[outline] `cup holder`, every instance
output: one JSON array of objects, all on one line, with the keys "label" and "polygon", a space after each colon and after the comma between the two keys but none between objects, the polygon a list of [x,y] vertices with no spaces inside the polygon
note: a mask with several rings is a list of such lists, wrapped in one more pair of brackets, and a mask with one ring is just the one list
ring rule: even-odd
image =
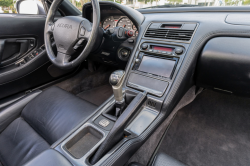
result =
[{"label": "cup holder", "polygon": [[103,138],[103,134],[94,128],[90,126],[88,126],[83,129],[69,141],[66,143],[64,148],[74,157],[77,159],[81,158],[82,157],[87,153]]}]

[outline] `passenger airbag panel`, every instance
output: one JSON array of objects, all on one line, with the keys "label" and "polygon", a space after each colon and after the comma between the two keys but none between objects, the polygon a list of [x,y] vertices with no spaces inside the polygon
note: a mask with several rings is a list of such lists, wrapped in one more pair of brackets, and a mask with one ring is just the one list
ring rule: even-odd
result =
[{"label": "passenger airbag panel", "polygon": [[250,38],[225,37],[216,37],[218,38],[211,39],[205,46],[199,58],[197,67],[196,80],[196,85],[203,87],[223,90],[238,94],[250,95],[250,49],[249,45],[250,41]]}]

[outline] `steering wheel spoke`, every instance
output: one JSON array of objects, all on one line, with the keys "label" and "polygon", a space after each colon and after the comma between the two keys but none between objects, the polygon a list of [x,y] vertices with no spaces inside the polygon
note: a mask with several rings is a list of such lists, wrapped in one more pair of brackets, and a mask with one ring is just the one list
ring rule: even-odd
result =
[{"label": "steering wheel spoke", "polygon": [[82,39],[79,39],[77,43],[74,45],[73,49],[76,50],[80,47],[84,46],[83,45],[86,41],[86,39],[84,38],[80,38]]},{"label": "steering wheel spoke", "polygon": [[50,22],[47,27],[46,31],[47,33],[52,34],[54,29],[55,24],[51,22]]},{"label": "steering wheel spoke", "polygon": [[60,52],[57,52],[57,58],[56,56],[55,61],[58,65],[59,63],[59,66],[63,66],[68,63],[70,58],[71,58],[71,56]]},{"label": "steering wheel spoke", "polygon": [[84,38],[87,42],[90,37],[92,32],[92,24],[86,19],[84,19],[81,23],[79,30],[78,37],[79,38]]}]

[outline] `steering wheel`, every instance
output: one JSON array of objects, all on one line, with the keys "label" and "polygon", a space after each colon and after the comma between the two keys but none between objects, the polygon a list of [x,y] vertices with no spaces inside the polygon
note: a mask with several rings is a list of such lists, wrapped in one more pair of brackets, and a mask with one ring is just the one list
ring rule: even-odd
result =
[{"label": "steering wheel", "polygon": [[[86,19],[80,16],[68,16],[61,18],[54,22],[54,18],[56,13],[59,6],[63,0],[54,0],[50,8],[46,19],[44,35],[45,45],[47,51],[47,55],[53,64],[62,69],[69,69],[74,67],[80,64],[90,53],[95,46],[95,43],[98,38],[99,34],[100,12],[99,2],[96,0],[91,0],[93,11],[93,23]],[[84,44],[85,46],[83,50],[75,59],[71,60],[73,55],[79,47]],[[57,49],[57,56],[55,56],[52,48],[51,37],[52,33],[53,35]]]}]

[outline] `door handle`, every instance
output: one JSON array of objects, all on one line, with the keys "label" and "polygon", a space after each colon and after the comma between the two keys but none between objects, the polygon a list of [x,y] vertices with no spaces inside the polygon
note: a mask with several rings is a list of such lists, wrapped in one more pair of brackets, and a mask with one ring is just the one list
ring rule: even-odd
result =
[{"label": "door handle", "polygon": [[1,64],[2,58],[4,50],[5,41],[7,41],[5,39],[1,39],[0,42],[0,66]]},{"label": "door handle", "polygon": [[29,48],[29,41],[25,39],[21,40],[16,40],[17,43],[20,43],[20,51],[18,55],[19,56],[27,52]]},{"label": "door handle", "polygon": [[[4,66],[12,63],[16,61],[21,56],[25,54],[29,51],[35,47],[35,39],[33,38],[9,38],[5,39],[0,39],[0,66]],[[7,47],[7,43],[18,43],[19,45],[19,50],[15,50],[17,51],[12,55],[10,55],[8,59],[4,58],[4,47]]]}]

